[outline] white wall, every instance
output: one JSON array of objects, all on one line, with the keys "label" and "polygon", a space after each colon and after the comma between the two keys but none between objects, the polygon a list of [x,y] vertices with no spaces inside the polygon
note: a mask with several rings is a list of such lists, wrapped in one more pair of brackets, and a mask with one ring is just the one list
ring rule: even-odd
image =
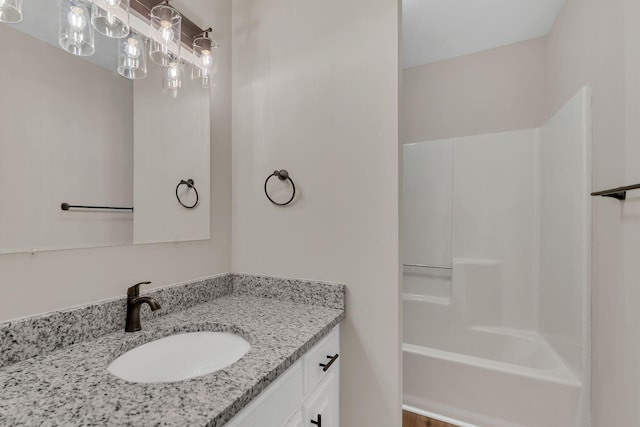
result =
[{"label": "white wall", "polygon": [[[398,194],[399,190],[398,147],[398,2],[393,0],[370,0],[307,2],[292,0],[234,0],[233,5],[233,271],[346,282],[348,288],[347,317],[341,328],[341,426],[399,426],[401,421],[400,376]],[[294,205],[280,209],[269,202],[262,191],[265,178],[277,168],[287,168],[301,193]]]},{"label": "white wall", "polygon": [[[475,318],[476,324],[525,329],[537,329],[538,320],[537,289],[538,245],[537,226],[539,216],[537,187],[539,131],[532,129],[424,142],[404,145],[404,164],[403,223],[404,229],[403,262],[442,266],[450,266],[458,260],[477,260],[484,265],[489,261],[498,263],[501,277],[498,282],[489,284],[495,292],[491,301],[491,312]],[[431,271],[406,268],[404,276],[408,292],[442,298],[452,294],[441,291],[447,280]],[[470,309],[482,311],[477,297],[470,305]],[[469,289],[469,292],[488,293],[490,289]]]},{"label": "white wall", "polygon": [[453,226],[453,259],[497,260],[500,264],[501,278],[501,301],[496,302],[501,308],[501,320],[505,326],[524,329],[534,329],[537,325],[537,307],[536,266],[538,245],[535,226],[538,217],[537,200],[537,158],[538,130],[534,129],[458,138],[454,145]]},{"label": "white wall", "polygon": [[140,280],[153,280],[152,288],[214,274],[230,271],[231,189],[231,130],[230,126],[231,102],[231,35],[230,31],[231,13],[231,0],[192,0],[202,12],[200,18],[216,28],[217,38],[222,44],[219,72],[219,85],[212,90],[211,137],[211,240],[191,243],[144,245],[47,252],[34,255],[20,254],[0,256],[0,321],[67,307],[116,296],[124,295],[128,286]]},{"label": "white wall", "polygon": [[453,194],[454,152],[454,140],[436,140],[422,143],[407,144],[403,145],[403,195],[403,263],[448,267],[452,267],[452,216]]},{"label": "white wall", "polygon": [[[593,190],[600,190],[640,182],[640,171],[637,166],[640,161],[640,120],[640,28],[637,24],[640,14],[640,6],[636,0],[568,0],[547,41],[547,78],[548,90],[547,111],[550,116],[583,85],[591,83],[593,92]],[[592,337],[593,427],[640,426],[640,363],[640,317],[637,255],[640,251],[640,200],[637,193],[632,192],[625,204],[612,199],[593,198]]]},{"label": "white wall", "polygon": [[540,38],[435,63],[404,69],[403,76],[402,142],[406,143],[532,128],[540,126],[545,121],[545,38]]},{"label": "white wall", "polygon": [[585,352],[589,352],[590,316],[589,304],[591,219],[590,205],[591,176],[591,91],[587,86],[577,94],[543,127],[540,148],[541,177],[540,192],[540,278],[539,282],[540,330],[564,359],[577,377],[586,380],[588,376],[589,360],[585,358]]},{"label": "white wall", "polygon": [[[132,242],[132,214],[128,212],[64,212],[59,208],[62,202],[78,205],[132,206],[133,200],[133,99],[131,82],[99,67],[5,25],[0,25],[0,48],[3,58],[0,76],[0,196],[0,253],[79,247],[125,244]],[[93,108],[97,99],[101,100],[99,108]]]},{"label": "white wall", "polygon": [[453,144],[451,140],[437,140],[424,143],[403,144],[402,187],[402,254],[403,264],[415,264],[420,266],[403,265],[403,294],[419,295],[425,297],[449,299],[451,295],[451,270],[440,268],[427,268],[423,266],[452,268],[452,218],[453,178]]},{"label": "white wall", "polygon": [[[134,201],[135,207],[133,237],[135,243],[154,243],[172,241],[201,240],[210,239],[210,204],[210,127],[207,122],[211,115],[209,91],[202,88],[199,82],[190,80],[189,69],[184,70],[183,82],[176,99],[162,92],[162,68],[149,65],[147,78],[134,82],[135,143],[134,148]],[[199,195],[198,205],[191,210],[181,206],[176,196],[176,187],[180,181],[193,179]],[[194,190],[183,184],[177,192],[184,204],[191,207],[197,200]]]}]

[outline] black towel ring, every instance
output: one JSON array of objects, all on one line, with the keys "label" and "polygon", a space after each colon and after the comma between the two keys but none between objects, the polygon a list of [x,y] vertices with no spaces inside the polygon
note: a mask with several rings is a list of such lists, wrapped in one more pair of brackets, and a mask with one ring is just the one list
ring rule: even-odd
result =
[{"label": "black towel ring", "polygon": [[[288,171],[284,170],[277,170],[267,177],[264,185],[264,189],[266,197],[274,204],[278,206],[287,206],[292,202],[295,197],[296,193],[296,189],[295,185],[293,181],[290,177]],[[277,177],[281,181],[287,180],[291,183],[293,191],[291,197],[288,201],[283,203],[279,203],[273,200],[269,195],[267,189],[267,185],[269,181],[273,177]]]},{"label": "black towel ring", "polygon": [[[194,179],[190,179],[186,180],[181,180],[177,186],[175,191],[178,202],[184,207],[188,209],[192,209],[196,207],[198,205],[199,201],[199,195],[194,183]],[[185,205],[180,198],[178,191],[181,185],[187,185],[187,187],[194,190],[195,191],[196,199],[195,203],[192,205]]]}]

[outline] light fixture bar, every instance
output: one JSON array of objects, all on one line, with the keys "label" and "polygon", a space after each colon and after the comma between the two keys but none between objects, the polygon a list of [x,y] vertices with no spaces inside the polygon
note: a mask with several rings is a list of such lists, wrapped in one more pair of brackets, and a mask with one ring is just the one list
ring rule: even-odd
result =
[{"label": "light fixture bar", "polygon": [[210,28],[205,29],[198,33],[192,35],[194,39],[198,37],[199,36],[208,36],[208,33],[214,32],[212,27],[208,27]]},{"label": "light fixture bar", "polygon": [[[181,34],[182,34],[181,40],[185,48],[186,46],[191,51],[194,39],[197,35],[201,34],[205,31],[190,20],[183,14],[181,12],[182,18]],[[150,20],[150,13],[152,8],[165,2],[162,0],[130,0],[130,8],[147,20]]]}]

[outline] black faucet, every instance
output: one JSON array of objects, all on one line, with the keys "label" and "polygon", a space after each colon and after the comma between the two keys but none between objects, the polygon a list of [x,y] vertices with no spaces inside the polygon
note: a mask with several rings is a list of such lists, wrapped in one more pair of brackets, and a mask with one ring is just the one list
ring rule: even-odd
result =
[{"label": "black faucet", "polygon": [[127,310],[125,332],[135,332],[141,330],[140,317],[140,309],[142,304],[145,303],[149,304],[152,312],[161,308],[160,304],[153,298],[145,296],[140,297],[140,286],[144,284],[149,284],[152,282],[141,282],[127,289]]}]

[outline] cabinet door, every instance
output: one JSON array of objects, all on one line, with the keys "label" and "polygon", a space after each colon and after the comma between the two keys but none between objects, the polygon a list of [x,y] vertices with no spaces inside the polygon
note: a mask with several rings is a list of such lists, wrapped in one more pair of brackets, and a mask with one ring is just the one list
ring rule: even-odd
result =
[{"label": "cabinet door", "polygon": [[327,375],[317,388],[308,396],[303,405],[303,412],[305,417],[303,424],[306,427],[339,427],[339,380],[338,369],[337,371],[327,373]]},{"label": "cabinet door", "polygon": [[283,427],[305,427],[305,424],[304,424],[302,412],[299,409],[289,420]]},{"label": "cabinet door", "polygon": [[257,398],[225,425],[225,427],[273,427],[286,425],[289,415],[300,409],[300,404],[303,394],[303,381],[302,362],[298,361],[291,367],[278,379],[263,391]]}]

